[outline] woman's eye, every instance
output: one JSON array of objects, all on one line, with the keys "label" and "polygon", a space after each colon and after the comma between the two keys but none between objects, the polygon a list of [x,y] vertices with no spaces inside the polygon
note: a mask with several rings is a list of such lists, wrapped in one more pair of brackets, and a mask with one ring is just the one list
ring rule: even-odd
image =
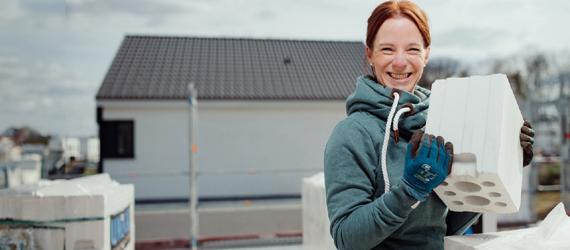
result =
[{"label": "woman's eye", "polygon": [[380,50],[383,52],[387,53],[388,52],[393,52],[393,49],[391,48],[381,48]]},{"label": "woman's eye", "polygon": [[418,48],[410,48],[409,51],[415,53],[419,53],[420,51],[420,49]]}]

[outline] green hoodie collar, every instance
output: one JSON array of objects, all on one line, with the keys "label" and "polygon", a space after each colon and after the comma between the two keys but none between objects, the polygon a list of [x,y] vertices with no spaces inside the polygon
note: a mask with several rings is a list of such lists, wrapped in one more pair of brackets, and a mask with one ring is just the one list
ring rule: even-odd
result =
[{"label": "green hoodie collar", "polygon": [[[380,84],[367,75],[363,75],[357,79],[355,91],[347,98],[347,114],[349,115],[355,112],[367,112],[386,122],[393,100],[392,93],[393,89]],[[416,130],[421,129],[425,126],[427,115],[427,109],[429,106],[429,101],[430,91],[417,85],[412,93],[403,91],[400,91],[400,98],[398,102],[397,110],[401,109],[404,105],[411,105],[413,108],[413,114],[402,116],[399,122],[399,128],[412,132]]]}]

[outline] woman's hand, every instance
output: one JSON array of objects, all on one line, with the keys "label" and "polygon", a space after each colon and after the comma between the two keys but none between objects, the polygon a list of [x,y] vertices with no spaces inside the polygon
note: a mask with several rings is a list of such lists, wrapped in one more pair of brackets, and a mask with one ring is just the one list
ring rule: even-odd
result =
[{"label": "woman's hand", "polygon": [[533,156],[533,148],[535,131],[533,130],[531,125],[529,121],[528,120],[524,120],[523,126],[521,127],[520,134],[520,144],[523,150],[523,166],[525,166],[529,165],[532,160]]},{"label": "woman's hand", "polygon": [[445,143],[443,137],[439,136],[436,138],[435,136],[421,132],[415,132],[412,137],[408,145],[405,160],[405,166],[404,173],[402,180],[408,191],[416,200],[423,201],[428,197],[432,190],[444,181],[450,171],[453,159],[453,145],[449,142]]}]

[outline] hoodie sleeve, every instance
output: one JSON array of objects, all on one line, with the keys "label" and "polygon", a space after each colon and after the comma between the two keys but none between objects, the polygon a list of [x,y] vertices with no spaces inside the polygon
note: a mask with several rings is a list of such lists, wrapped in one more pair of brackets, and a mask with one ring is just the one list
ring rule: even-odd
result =
[{"label": "hoodie sleeve", "polygon": [[325,167],[325,182],[328,213],[331,224],[330,231],[337,249],[370,249],[379,244],[402,225],[412,210],[411,206],[416,202],[404,189],[402,185],[397,185],[389,192],[375,199],[375,178],[374,169],[377,168],[378,160],[372,139],[361,124],[345,118],[334,130],[326,146],[324,163]]}]

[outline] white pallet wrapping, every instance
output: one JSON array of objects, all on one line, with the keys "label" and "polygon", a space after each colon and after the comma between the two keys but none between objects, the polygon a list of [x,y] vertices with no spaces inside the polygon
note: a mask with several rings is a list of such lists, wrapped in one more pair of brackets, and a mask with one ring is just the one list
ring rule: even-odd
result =
[{"label": "white pallet wrapping", "polygon": [[[134,185],[122,185],[110,179],[108,173],[69,180],[63,180],[51,181],[43,180],[34,185],[28,185],[0,191],[0,220],[12,219],[11,220],[28,222],[33,225],[45,225],[63,228],[65,232],[65,249],[101,249],[105,250],[118,249],[134,249]],[[116,247],[112,248],[112,229],[115,234],[115,238],[122,241],[114,242]],[[42,242],[36,242],[38,246],[42,247]],[[114,218],[114,224],[110,221]]]},{"label": "white pallet wrapping", "polygon": [[448,236],[444,238],[444,249],[449,250],[533,250],[537,249],[560,250],[565,250],[570,249],[570,237],[567,236],[570,229],[570,219],[566,213],[563,203],[559,203],[546,217],[537,227],[528,228],[516,230],[461,236]]},{"label": "white pallet wrapping", "polygon": [[445,204],[453,211],[491,212],[500,213],[512,213],[518,211],[521,202],[522,170],[522,150],[519,140],[520,129],[523,123],[522,116],[506,76],[500,74],[485,76],[476,76],[464,78],[451,78],[443,80],[437,80],[432,87],[426,129],[426,133],[443,136],[445,140],[454,143],[454,161],[450,175],[435,191]]},{"label": "white pallet wrapping", "polygon": [[329,230],[330,224],[328,217],[326,202],[326,195],[324,181],[324,173],[320,172],[308,178],[303,178],[302,191],[302,205],[303,239],[303,249],[310,250],[314,249],[325,250],[332,250],[336,249]]}]

